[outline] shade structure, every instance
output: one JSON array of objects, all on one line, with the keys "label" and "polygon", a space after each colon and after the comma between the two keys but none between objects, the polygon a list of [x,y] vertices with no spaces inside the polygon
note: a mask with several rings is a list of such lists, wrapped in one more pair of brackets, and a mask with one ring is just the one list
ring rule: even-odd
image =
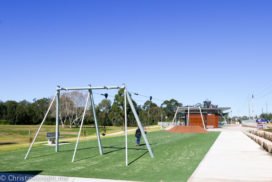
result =
[{"label": "shade structure", "polygon": [[212,108],[200,107],[191,106],[187,106],[183,107],[178,107],[175,114],[173,121],[174,122],[176,122],[177,114],[182,112],[185,117],[185,125],[190,126],[200,126],[204,128],[218,128],[219,126],[219,117],[222,116],[223,116],[223,112],[228,110],[232,108],[228,107],[216,107]]}]

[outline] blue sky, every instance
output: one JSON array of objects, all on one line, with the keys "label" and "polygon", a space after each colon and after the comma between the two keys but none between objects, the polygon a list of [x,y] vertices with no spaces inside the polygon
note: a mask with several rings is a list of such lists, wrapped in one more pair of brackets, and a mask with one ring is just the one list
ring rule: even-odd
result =
[{"label": "blue sky", "polygon": [[[120,85],[125,82],[129,90],[164,100],[174,98],[185,104],[195,104],[209,98],[215,105],[232,107],[233,115],[248,115],[248,106],[247,99],[249,94],[255,94],[254,105],[255,114],[260,114],[262,110],[266,111],[266,102],[268,107],[268,112],[272,112],[272,80],[271,76],[272,60],[272,1],[240,1],[236,0],[222,1],[200,0],[184,1],[180,0],[176,1],[142,0],[133,1],[107,0],[92,1],[82,0],[49,0],[43,1],[31,0],[1,0],[0,5],[0,60],[1,66],[0,89],[0,101],[15,100],[19,101],[25,99],[30,101],[34,98],[48,97],[54,94],[56,85],[60,85],[64,87],[85,86],[90,83],[94,85]],[[135,98],[139,105],[146,98]],[[160,100],[153,100],[159,104]]]}]

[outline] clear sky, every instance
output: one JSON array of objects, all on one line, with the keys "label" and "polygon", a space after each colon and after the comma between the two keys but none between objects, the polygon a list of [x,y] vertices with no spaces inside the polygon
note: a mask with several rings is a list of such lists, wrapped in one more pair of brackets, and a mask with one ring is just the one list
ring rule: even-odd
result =
[{"label": "clear sky", "polygon": [[[89,84],[97,86],[126,84],[129,90],[144,95],[151,95],[162,100],[174,98],[185,104],[194,104],[209,98],[215,105],[232,107],[232,115],[248,115],[248,95],[253,93],[255,97],[254,102],[255,113],[260,114],[262,110],[266,111],[266,102],[268,112],[272,112],[272,1],[232,0],[224,1],[198,0],[178,1],[140,0],[134,1],[122,0],[73,0],[0,0],[0,11],[0,101],[13,100],[19,101],[25,99],[31,102],[33,98],[51,97],[55,92],[56,84],[64,87],[85,86]],[[138,104],[142,104],[143,98],[139,98]],[[160,100],[154,100],[159,104]]]}]

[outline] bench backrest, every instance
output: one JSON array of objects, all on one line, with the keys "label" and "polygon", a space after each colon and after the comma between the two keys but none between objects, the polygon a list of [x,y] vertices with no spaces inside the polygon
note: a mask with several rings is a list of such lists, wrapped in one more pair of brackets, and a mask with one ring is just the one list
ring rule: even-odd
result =
[{"label": "bench backrest", "polygon": [[[54,132],[47,132],[46,135],[47,138],[54,138],[56,135],[56,133]],[[59,136],[59,133],[58,134]]]}]

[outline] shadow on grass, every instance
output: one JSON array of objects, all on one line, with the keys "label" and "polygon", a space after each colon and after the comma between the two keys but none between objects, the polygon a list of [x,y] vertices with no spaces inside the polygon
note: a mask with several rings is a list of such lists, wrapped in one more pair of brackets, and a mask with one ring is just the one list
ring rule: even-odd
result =
[{"label": "shadow on grass", "polygon": [[138,160],[148,153],[148,151],[145,151],[144,153],[132,161],[127,164],[130,165]]},{"label": "shadow on grass", "polygon": [[0,142],[0,145],[5,145],[18,144],[16,142]]},{"label": "shadow on grass", "polygon": [[[59,152],[51,151],[48,152],[48,154],[35,156],[31,156],[30,158],[36,158],[48,156],[59,154],[64,153],[70,152],[73,153],[74,149],[68,149],[64,150],[66,149],[63,150],[60,148]],[[98,147],[83,147],[85,148],[80,148],[76,150],[78,151],[85,150],[89,149],[88,150],[97,148],[98,150]]]},{"label": "shadow on grass", "polygon": [[113,149],[115,150],[111,150],[107,152],[103,152],[104,156],[105,155],[118,151],[126,149],[125,148],[125,147],[111,146],[104,146],[103,149]]},{"label": "shadow on grass", "polygon": [[[109,149],[107,148],[112,149],[116,149],[111,151],[105,152],[103,152],[103,155],[107,155],[107,154],[121,150],[125,149],[124,148],[124,147],[109,146],[107,146],[109,147],[105,146],[101,148],[104,149]],[[99,156],[99,154],[91,156],[76,160],[75,162],[84,160],[93,158]],[[83,150],[92,149],[96,148],[99,152],[99,148],[97,147],[90,147],[86,148],[82,148],[77,150]]]},{"label": "shadow on grass", "polygon": [[[105,155],[115,152],[122,150],[125,150],[125,147],[115,146],[104,146],[103,149],[114,149],[106,152],[103,152],[103,155]],[[143,156],[148,152],[148,150],[144,148],[128,148],[128,150],[139,150],[144,151],[146,152],[139,157],[131,162],[132,163],[139,159]],[[89,157],[83,158],[75,161],[80,161],[92,158],[99,156],[99,154],[97,154],[97,155]],[[145,146],[145,144],[141,144],[143,145],[139,145],[141,146]],[[93,148],[97,148],[98,151],[98,147],[91,147]],[[86,148],[83,150],[87,149],[89,148]]]},{"label": "shadow on grass", "polygon": [[[117,151],[124,150],[125,150],[125,147],[111,146],[104,146],[103,149],[115,149],[107,152],[102,153],[106,155],[107,154],[109,154]],[[148,149],[140,148],[128,148],[128,150],[142,150],[146,151]],[[143,144],[139,146],[143,146],[146,144]]]},{"label": "shadow on grass", "polygon": [[5,173],[20,174],[26,174],[33,175],[37,175],[43,171],[38,170],[36,171],[0,171],[0,173]]},{"label": "shadow on grass", "polygon": [[[135,162],[145,155],[149,151],[145,148],[142,148],[142,146],[146,146],[146,144],[142,144],[139,146],[133,147],[129,147],[128,150],[134,150],[141,151],[145,151],[145,152],[135,159],[129,163],[129,165]],[[103,155],[108,155],[108,154],[123,150],[125,150],[125,147],[115,146],[103,146],[103,149],[112,149],[112,150],[105,152],[103,152]],[[63,150],[59,149],[61,150],[57,153],[52,151],[51,152],[45,155],[41,155],[30,157],[31,158],[37,158],[49,156],[59,154],[57,155],[61,155],[61,153],[73,152],[75,150],[73,149],[69,149]],[[81,148],[77,149],[77,151],[81,151],[88,150],[96,149],[97,151],[100,149],[97,147],[83,147],[85,148]],[[76,160],[75,161],[75,162],[89,159],[94,158],[100,155],[98,153],[95,155],[86,157]],[[151,143],[150,145],[152,145]]]}]

